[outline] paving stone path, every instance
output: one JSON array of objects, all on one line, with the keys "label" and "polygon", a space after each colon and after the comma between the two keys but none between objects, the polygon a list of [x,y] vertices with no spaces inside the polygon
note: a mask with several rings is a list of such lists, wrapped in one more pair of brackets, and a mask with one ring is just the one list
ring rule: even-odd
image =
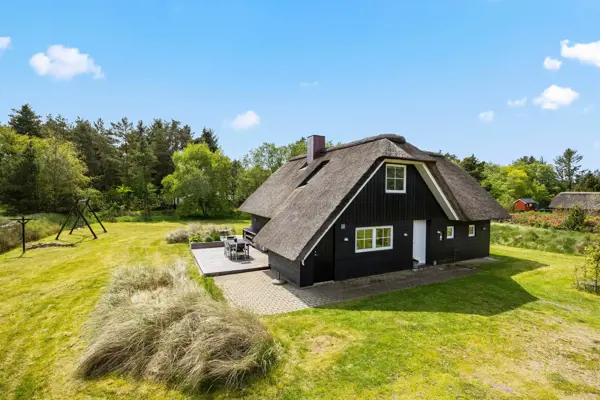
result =
[{"label": "paving stone path", "polygon": [[481,264],[495,260],[487,258],[450,266],[440,266],[430,267],[417,271],[403,271],[337,282],[330,282],[305,288],[299,288],[289,283],[282,285],[272,285],[272,271],[259,271],[214,277],[215,281],[223,290],[225,296],[231,303],[259,314],[277,314],[295,311],[377,294],[443,281],[475,274],[478,270],[469,266],[476,264]]}]

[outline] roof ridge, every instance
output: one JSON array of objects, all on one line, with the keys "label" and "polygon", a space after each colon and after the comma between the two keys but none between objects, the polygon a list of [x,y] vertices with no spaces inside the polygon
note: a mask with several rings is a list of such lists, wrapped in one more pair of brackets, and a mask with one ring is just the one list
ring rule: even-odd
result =
[{"label": "roof ridge", "polygon": [[[326,153],[338,150],[352,147],[372,142],[379,140],[386,139],[390,140],[398,144],[407,144],[405,137],[400,135],[387,133],[389,134],[381,134],[350,142],[325,149],[322,153]],[[306,154],[290,158],[288,161],[293,161],[307,157]]]}]

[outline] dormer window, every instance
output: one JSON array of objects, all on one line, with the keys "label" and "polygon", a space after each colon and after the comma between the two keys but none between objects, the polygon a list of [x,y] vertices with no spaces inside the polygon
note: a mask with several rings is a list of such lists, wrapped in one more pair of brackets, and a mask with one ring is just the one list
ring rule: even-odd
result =
[{"label": "dormer window", "polygon": [[386,193],[406,193],[406,165],[399,165],[387,164],[386,167]]}]

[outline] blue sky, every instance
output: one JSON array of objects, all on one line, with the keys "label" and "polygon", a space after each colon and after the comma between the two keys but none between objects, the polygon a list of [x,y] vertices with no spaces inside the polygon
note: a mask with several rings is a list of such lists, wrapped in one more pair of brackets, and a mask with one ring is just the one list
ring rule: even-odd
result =
[{"label": "blue sky", "polygon": [[[68,118],[116,120],[123,116],[148,121],[154,117],[179,119],[199,133],[204,125],[216,130],[225,153],[236,158],[267,140],[281,145],[311,134],[321,134],[336,142],[345,142],[380,133],[398,133],[421,149],[449,151],[463,157],[474,153],[481,159],[504,164],[529,153],[550,160],[569,146],[582,152],[586,169],[600,169],[600,57],[599,2],[595,0],[439,0],[405,1],[217,1],[5,1],[0,2],[0,38],[5,38],[0,57],[0,121],[6,122],[10,110],[28,101],[39,114],[59,113]],[[509,107],[508,102],[526,98],[525,105]]]}]

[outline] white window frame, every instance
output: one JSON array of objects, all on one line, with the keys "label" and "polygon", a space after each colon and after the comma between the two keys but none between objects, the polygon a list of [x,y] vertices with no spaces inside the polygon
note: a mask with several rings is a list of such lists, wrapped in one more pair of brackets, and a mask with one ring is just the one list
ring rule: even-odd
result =
[{"label": "white window frame", "polygon": [[[376,251],[389,250],[393,249],[393,226],[378,226],[374,227],[359,227],[355,228],[355,252],[358,253],[369,252]],[[358,243],[358,230],[372,230],[372,236],[371,238],[372,242],[372,248],[364,249],[358,249],[357,245]],[[390,229],[390,246],[386,247],[382,247],[376,248],[377,235],[377,229]]]},{"label": "white window frame", "polygon": [[[476,226],[474,225],[469,225],[468,228],[468,236],[471,237],[475,237],[476,235]],[[471,230],[472,228],[472,232],[471,234]]]},{"label": "white window frame", "polygon": [[[403,164],[386,164],[385,167],[386,168],[385,181],[386,193],[406,193],[406,182],[407,170],[407,166]],[[402,190],[389,190],[387,186],[388,184],[388,168],[394,168],[398,169],[402,168],[403,170],[403,186],[404,186]]]},{"label": "white window frame", "polygon": [[[454,226],[447,226],[446,231],[446,239],[454,239],[455,231],[455,230]],[[448,229],[451,229],[451,233],[449,236],[448,232]]]}]

